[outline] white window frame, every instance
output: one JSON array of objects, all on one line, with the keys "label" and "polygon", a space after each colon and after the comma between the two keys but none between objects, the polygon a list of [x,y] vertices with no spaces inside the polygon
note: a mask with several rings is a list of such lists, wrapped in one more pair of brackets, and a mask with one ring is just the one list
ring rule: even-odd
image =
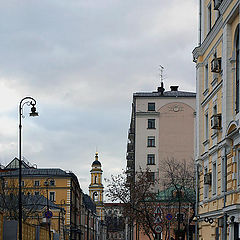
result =
[{"label": "white window frame", "polygon": [[[155,165],[155,154],[150,153],[148,154],[147,155],[147,165]],[[151,156],[151,161],[149,161],[149,160]]]},{"label": "white window frame", "polygon": [[[156,140],[155,136],[148,136],[147,141],[147,147],[156,147]],[[153,142],[154,144],[151,143]],[[150,142],[151,144],[149,144]]]}]

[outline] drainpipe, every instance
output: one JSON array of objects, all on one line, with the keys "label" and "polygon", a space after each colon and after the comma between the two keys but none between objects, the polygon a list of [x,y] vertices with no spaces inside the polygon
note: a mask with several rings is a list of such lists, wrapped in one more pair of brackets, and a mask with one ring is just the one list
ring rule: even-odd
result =
[{"label": "drainpipe", "polygon": [[[226,144],[224,147],[224,204],[223,208],[227,207],[226,206],[226,201],[227,185],[227,148]],[[224,222],[223,227],[223,239],[227,239],[227,214],[228,213],[224,212],[223,221]]]}]

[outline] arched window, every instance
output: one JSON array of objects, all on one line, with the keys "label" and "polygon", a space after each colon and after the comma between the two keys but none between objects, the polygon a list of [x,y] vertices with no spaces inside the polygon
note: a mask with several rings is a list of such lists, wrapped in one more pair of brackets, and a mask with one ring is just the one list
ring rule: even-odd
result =
[{"label": "arched window", "polygon": [[236,40],[235,42],[236,46],[235,44],[236,54],[236,113],[240,112],[239,111],[239,74],[240,76],[239,67],[240,62],[239,59],[240,61],[239,50],[239,27],[238,25],[236,32]]}]

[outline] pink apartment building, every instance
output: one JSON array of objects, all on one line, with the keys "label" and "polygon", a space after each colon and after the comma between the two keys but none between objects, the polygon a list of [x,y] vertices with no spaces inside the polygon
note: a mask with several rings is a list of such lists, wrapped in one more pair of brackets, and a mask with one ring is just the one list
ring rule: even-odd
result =
[{"label": "pink apartment building", "polygon": [[[133,100],[130,127],[128,136],[127,155],[127,169],[128,177],[134,177],[135,173],[140,169],[145,169],[148,167],[151,171],[150,179],[161,179],[161,163],[167,159],[172,158],[189,161],[194,159],[194,137],[196,93],[192,92],[179,91],[177,86],[171,86],[171,91],[165,91],[162,83],[160,88],[159,86],[156,92],[138,92],[133,94]],[[156,185],[154,190],[156,191],[160,190],[160,185]]]}]

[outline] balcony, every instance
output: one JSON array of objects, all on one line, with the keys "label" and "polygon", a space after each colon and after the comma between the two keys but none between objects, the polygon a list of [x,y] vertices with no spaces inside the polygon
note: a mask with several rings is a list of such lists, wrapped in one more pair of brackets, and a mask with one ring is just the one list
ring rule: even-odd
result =
[{"label": "balcony", "polygon": [[135,132],[133,128],[130,128],[128,131],[128,138],[129,140],[133,140],[134,138]]},{"label": "balcony", "polygon": [[127,168],[133,168],[134,166],[134,161],[132,160],[127,160]]},{"label": "balcony", "polygon": [[131,142],[130,141],[127,145],[127,152],[133,152],[134,150],[134,144]]}]

